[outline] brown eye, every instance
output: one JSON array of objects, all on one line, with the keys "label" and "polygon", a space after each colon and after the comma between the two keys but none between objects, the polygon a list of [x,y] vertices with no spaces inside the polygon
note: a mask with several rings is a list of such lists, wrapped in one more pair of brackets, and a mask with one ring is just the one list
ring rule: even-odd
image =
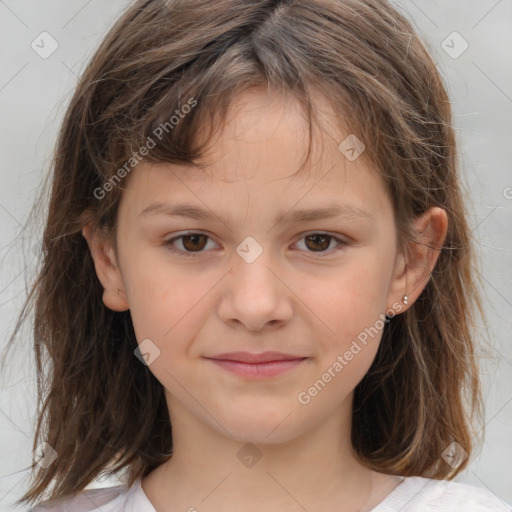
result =
[{"label": "brown eye", "polygon": [[194,256],[199,255],[204,252],[210,238],[206,235],[201,233],[189,233],[164,241],[164,245],[172,252],[185,256]]},{"label": "brown eye", "polygon": [[304,236],[299,242],[305,241],[305,249],[301,249],[307,252],[317,253],[321,256],[328,255],[336,251],[339,247],[331,247],[333,241],[339,246],[345,246],[349,244],[342,239],[326,233],[312,233],[312,234]]},{"label": "brown eye", "polygon": [[[163,243],[170,251],[182,256],[197,256],[207,252],[208,241],[213,241],[206,235],[198,232],[181,235],[165,241]],[[321,256],[331,254],[339,248],[336,246],[345,246],[349,244],[342,239],[326,233],[313,233],[305,236],[301,240],[305,240],[306,249],[300,249],[312,253],[316,253]],[[331,248],[332,242],[335,242],[335,246]]]},{"label": "brown eye", "polygon": [[310,249],[323,251],[329,247],[330,243],[331,236],[322,234],[311,235],[306,237],[306,246]]},{"label": "brown eye", "polygon": [[183,236],[183,245],[187,251],[202,250],[206,244],[206,240],[208,237],[204,235],[200,234],[194,234],[192,235],[187,235]]}]

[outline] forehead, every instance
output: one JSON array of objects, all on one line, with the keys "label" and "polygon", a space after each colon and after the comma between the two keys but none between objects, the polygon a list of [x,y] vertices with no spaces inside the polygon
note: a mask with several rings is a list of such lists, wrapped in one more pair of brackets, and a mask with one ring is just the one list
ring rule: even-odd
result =
[{"label": "forehead", "polygon": [[[300,102],[291,96],[285,96],[260,89],[251,89],[238,96],[231,105],[222,128],[209,142],[207,150],[195,165],[158,164],[140,163],[132,173],[125,193],[128,201],[137,201],[139,209],[147,208],[150,203],[164,202],[188,197],[210,208],[242,204],[241,197],[246,197],[245,206],[253,208],[260,204],[267,209],[278,204],[291,207],[317,206],[338,201],[378,215],[380,210],[387,207],[384,184],[376,171],[367,166],[363,158],[349,159],[339,145],[350,136],[329,104],[319,97],[315,106],[319,121],[310,141],[308,122]],[[306,161],[310,142],[311,153]]]}]

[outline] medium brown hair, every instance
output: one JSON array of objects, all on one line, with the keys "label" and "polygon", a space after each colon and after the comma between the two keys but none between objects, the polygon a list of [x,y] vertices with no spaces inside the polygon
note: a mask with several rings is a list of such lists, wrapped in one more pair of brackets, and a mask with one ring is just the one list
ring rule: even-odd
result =
[{"label": "medium brown hair", "polygon": [[[472,418],[483,413],[475,351],[476,317],[484,318],[477,285],[479,275],[464,203],[450,102],[439,71],[408,18],[383,0],[141,0],[133,2],[110,30],[83,73],[66,111],[52,162],[51,191],[42,244],[42,264],[14,334],[31,306],[35,304],[34,338],[38,383],[38,419],[33,448],[45,440],[58,454],[57,460],[45,469],[33,462],[31,488],[17,503],[38,500],[54,480],[53,500],[78,493],[102,473],[126,470],[128,486],[169,459],[172,453],[172,431],[162,385],[134,354],[137,344],[129,311],[117,313],[105,307],[90,251],[82,234],[85,212],[92,212],[92,223],[115,240],[117,213],[124,183],[113,179],[150,137],[157,143],[144,158],[146,162],[192,163],[202,155],[207,143],[222,126],[233,97],[249,87],[265,87],[300,100],[312,131],[316,117],[314,100],[322,93],[348,128],[367,146],[361,157],[382,177],[392,201],[401,250],[406,253],[409,242],[419,239],[411,221],[434,205],[443,208],[448,214],[448,233],[430,280],[413,306],[386,323],[375,361],[355,390],[352,435],[353,451],[368,468],[387,474],[451,479],[467,466],[468,459],[454,469],[442,459],[442,452],[454,441],[472,454]],[[192,99],[198,103],[175,123],[169,120]],[[160,140],[155,135],[160,126],[167,126]]]}]

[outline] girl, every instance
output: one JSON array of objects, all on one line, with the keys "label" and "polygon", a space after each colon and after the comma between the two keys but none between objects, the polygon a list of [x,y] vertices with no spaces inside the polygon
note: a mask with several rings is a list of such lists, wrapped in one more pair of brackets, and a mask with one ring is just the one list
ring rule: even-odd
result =
[{"label": "girl", "polygon": [[[135,1],[112,28],[85,71],[65,115],[55,155],[52,191],[43,242],[44,262],[35,286],[35,348],[40,375],[44,361],[51,362],[48,379],[38,379],[41,404],[34,444],[33,483],[18,503],[30,503],[33,511],[298,511],[375,512],[425,510],[506,511],[511,507],[488,490],[449,481],[467,466],[478,431],[471,426],[482,410],[473,328],[481,307],[474,268],[474,255],[461,188],[449,99],[435,64],[408,21],[387,2],[376,0],[168,0]],[[85,489],[96,477],[122,472],[122,485],[103,489]]]}]

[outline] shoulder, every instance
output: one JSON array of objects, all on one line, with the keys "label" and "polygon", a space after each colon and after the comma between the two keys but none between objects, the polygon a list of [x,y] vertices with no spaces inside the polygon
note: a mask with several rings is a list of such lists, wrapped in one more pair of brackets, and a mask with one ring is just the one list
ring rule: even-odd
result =
[{"label": "shoulder", "polygon": [[129,501],[134,489],[129,488],[125,485],[118,485],[114,487],[87,489],[74,496],[68,498],[57,500],[45,500],[30,510],[30,512],[96,512],[100,510],[103,512],[119,512],[124,511],[126,506]]},{"label": "shoulder", "polygon": [[449,512],[463,510],[467,512],[512,512],[512,505],[485,488],[477,487],[469,484],[452,481],[431,479],[422,477],[407,477],[371,512],[389,512],[397,510],[404,512],[414,512],[418,511],[425,512]]}]

